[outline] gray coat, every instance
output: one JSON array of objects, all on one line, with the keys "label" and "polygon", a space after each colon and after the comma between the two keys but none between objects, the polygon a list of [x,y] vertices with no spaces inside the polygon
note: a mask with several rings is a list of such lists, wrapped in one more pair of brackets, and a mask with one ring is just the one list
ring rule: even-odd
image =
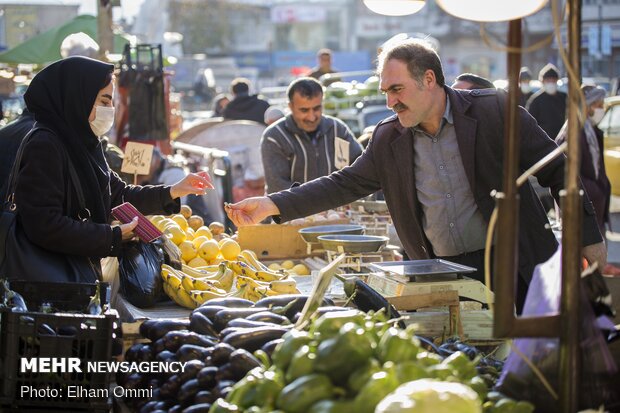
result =
[{"label": "gray coat", "polygon": [[330,116],[322,116],[315,146],[306,132],[297,127],[291,115],[271,125],[264,131],[261,141],[261,152],[264,169],[267,194],[290,188],[294,182],[304,183],[319,177],[328,175],[337,170],[335,166],[335,136],[349,142],[349,162],[352,163],[362,152],[363,148],[356,140],[349,128],[342,121]]},{"label": "gray coat", "polygon": [[[351,166],[303,185],[270,196],[281,212],[280,220],[285,221],[343,205],[382,189],[399,237],[409,257],[413,259],[423,259],[435,256],[422,228],[422,213],[415,188],[413,140],[411,130],[401,126],[396,117],[392,115],[377,126],[366,150]],[[467,91],[455,90],[445,87],[451,105],[458,144],[466,174],[478,207],[488,223],[495,204],[490,191],[502,189],[504,139],[503,122],[506,99],[505,93],[491,89]],[[548,259],[556,250],[557,242],[551,231],[545,226],[549,223],[541,204],[530,184],[526,183],[520,188],[519,247],[519,272],[528,282],[535,265]],[[521,132],[520,171],[525,170],[554,149],[556,145],[537,124],[536,120],[523,109],[519,108]],[[550,188],[555,199],[559,200],[559,191],[563,187],[565,156],[557,158],[536,174],[541,185]],[[589,245],[602,241],[591,201],[584,196],[583,207],[583,245]]]}]

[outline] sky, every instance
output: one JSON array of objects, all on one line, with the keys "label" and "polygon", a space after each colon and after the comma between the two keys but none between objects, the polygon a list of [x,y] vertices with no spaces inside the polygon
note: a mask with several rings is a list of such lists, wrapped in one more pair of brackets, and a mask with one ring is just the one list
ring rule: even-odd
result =
[{"label": "sky", "polygon": [[[81,14],[97,15],[97,0],[17,0],[0,0],[0,4],[5,3],[9,3],[13,4],[17,3],[24,4],[61,4],[80,5],[78,13]],[[121,0],[121,8],[115,7],[113,10],[113,19],[118,20],[122,18],[132,21],[135,16],[138,12],[143,2],[149,0]]]}]

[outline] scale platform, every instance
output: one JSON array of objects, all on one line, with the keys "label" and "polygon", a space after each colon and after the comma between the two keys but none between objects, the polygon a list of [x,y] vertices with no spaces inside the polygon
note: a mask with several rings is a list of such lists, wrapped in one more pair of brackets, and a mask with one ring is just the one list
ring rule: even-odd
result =
[{"label": "scale platform", "polygon": [[371,263],[370,267],[377,271],[368,275],[368,284],[384,296],[389,297],[422,294],[453,290],[458,291],[459,296],[480,302],[488,305],[487,290],[492,301],[494,296],[483,283],[463,275],[477,270],[474,268],[439,259],[429,259],[427,260],[399,261],[389,262]]}]

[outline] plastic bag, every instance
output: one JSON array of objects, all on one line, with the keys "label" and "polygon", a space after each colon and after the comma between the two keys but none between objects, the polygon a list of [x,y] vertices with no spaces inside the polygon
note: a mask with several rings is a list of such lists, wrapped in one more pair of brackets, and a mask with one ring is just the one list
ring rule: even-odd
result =
[{"label": "plastic bag", "polygon": [[147,243],[136,241],[132,241],[123,244],[122,250],[119,259],[119,276],[120,284],[119,291],[128,302],[135,306],[142,308],[153,306],[163,296],[163,289],[161,275],[161,266],[164,261],[164,254],[160,243],[155,242]]},{"label": "plastic bag", "polygon": [[[580,329],[581,351],[581,379],[579,397],[579,409],[615,405],[618,401],[617,383],[613,382],[613,377],[618,371],[603,335],[597,326],[593,309],[589,302],[582,282],[580,302],[581,310],[579,325],[574,327]],[[557,402],[522,358],[513,351],[505,362],[501,377],[497,385],[498,390],[509,397],[530,401],[535,405],[537,411],[557,411]],[[522,316],[539,316],[559,313],[561,290],[561,248],[555,254],[546,262],[536,267],[528,292]],[[560,345],[558,338],[526,338],[515,340],[514,346],[537,367],[557,394],[559,387],[559,361]]]}]

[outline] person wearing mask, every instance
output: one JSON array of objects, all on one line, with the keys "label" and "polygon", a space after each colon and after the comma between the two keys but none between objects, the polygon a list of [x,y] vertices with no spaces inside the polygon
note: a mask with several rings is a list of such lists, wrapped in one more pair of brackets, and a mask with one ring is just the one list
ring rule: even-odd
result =
[{"label": "person wearing mask", "polygon": [[[180,209],[179,198],[190,194],[203,194],[206,188],[212,188],[212,182],[198,175],[190,174],[172,186],[134,186],[125,184],[109,167],[104,156],[101,138],[112,126],[114,118],[114,65],[84,57],[73,56],[50,64],[34,77],[23,97],[28,109],[34,115],[36,122],[29,138],[23,141],[21,162],[16,166],[17,176],[14,195],[17,212],[17,230],[23,231],[31,243],[56,254],[83,257],[90,261],[94,273],[87,279],[72,279],[73,275],[68,273],[65,280],[46,280],[46,273],[32,274],[3,274],[10,277],[41,281],[70,282],[93,282],[101,276],[100,258],[119,255],[122,240],[131,239],[138,219],[126,224],[111,226],[111,209],[124,202],[130,202],[144,214],[162,213],[166,214],[177,213]],[[70,178],[69,161],[79,178],[85,209],[80,211],[78,196]]]},{"label": "person wearing mask", "polygon": [[519,105],[525,108],[528,101],[533,94],[531,86],[532,75],[530,69],[524,66],[520,69],[519,78],[520,91],[519,100]]},{"label": "person wearing mask", "polygon": [[250,85],[250,80],[243,78],[235,78],[231,84],[231,90],[233,98],[225,107],[222,114],[225,120],[251,120],[259,123],[264,124],[264,116],[265,112],[270,105],[267,101],[260,98],[256,95],[249,95]]},{"label": "person wearing mask", "polygon": [[463,73],[456,77],[455,82],[450,86],[454,89],[461,89],[468,90],[479,89],[496,88],[491,81],[481,76],[475,74],[469,73]]},{"label": "person wearing mask", "polygon": [[[410,259],[442,258],[476,268],[473,278],[483,280],[483,266],[486,232],[495,203],[491,193],[502,188],[503,162],[504,115],[508,99],[505,92],[494,89],[456,90],[446,86],[439,56],[425,41],[412,39],[388,45],[377,59],[380,88],[387,96],[387,106],[397,114],[378,123],[366,149],[352,165],[301,185],[263,197],[247,199],[226,207],[228,215],[237,226],[254,224],[271,215],[279,223],[347,204],[382,189],[399,238]],[[519,190],[519,222],[517,307],[521,308],[534,266],[549,259],[557,251],[558,243],[549,227],[547,218],[530,184],[526,182]],[[558,147],[526,111],[519,107],[521,145],[519,170],[524,171]],[[591,203],[586,195],[583,200],[583,254],[590,263],[605,264],[606,252]],[[560,155],[535,174],[540,182],[551,190],[557,200],[564,185],[565,157]]]},{"label": "person wearing mask", "polygon": [[[606,227],[610,222],[609,212],[611,193],[611,185],[606,173],[604,158],[603,132],[597,126],[605,114],[604,101],[607,92],[601,87],[589,85],[583,85],[581,89],[585,99],[587,113],[587,117],[581,130],[579,138],[581,159],[580,164],[580,177],[586,192],[593,204],[600,232],[604,235],[606,231]],[[620,275],[620,269],[608,263],[601,270],[602,274]],[[560,144],[567,140],[568,128],[566,121],[555,141]]]},{"label": "person wearing mask", "polygon": [[566,119],[566,106],[567,94],[558,90],[559,70],[552,64],[548,64],[543,67],[539,73],[539,78],[543,85],[541,89],[532,95],[527,102],[526,107],[530,114],[537,120],[538,124],[547,134],[551,139],[555,139]]},{"label": "person wearing mask", "polygon": [[291,187],[295,182],[304,183],[316,178],[330,173],[352,163],[362,153],[362,148],[344,122],[330,116],[323,115],[323,88],[319,82],[313,78],[300,78],[292,81],[287,90],[290,114],[271,125],[263,132],[260,145],[267,193],[276,192]]}]

